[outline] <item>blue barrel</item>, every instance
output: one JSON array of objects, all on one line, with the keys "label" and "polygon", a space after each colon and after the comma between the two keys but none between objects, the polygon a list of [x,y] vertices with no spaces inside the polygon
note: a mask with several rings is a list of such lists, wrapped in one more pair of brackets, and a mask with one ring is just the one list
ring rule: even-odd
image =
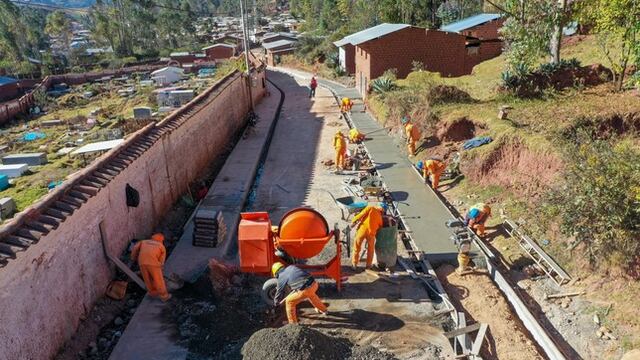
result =
[{"label": "blue barrel", "polygon": [[5,175],[0,175],[0,191],[6,190],[9,186],[9,180],[7,176]]}]

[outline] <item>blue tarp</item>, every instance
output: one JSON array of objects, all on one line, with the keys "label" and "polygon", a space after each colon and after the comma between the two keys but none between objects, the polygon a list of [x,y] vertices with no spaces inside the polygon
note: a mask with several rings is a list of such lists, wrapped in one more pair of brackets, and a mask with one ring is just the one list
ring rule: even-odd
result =
[{"label": "blue tarp", "polygon": [[469,140],[464,143],[463,148],[466,150],[472,149],[489,143],[492,142],[492,138],[487,136],[483,137],[477,137]]},{"label": "blue tarp", "polygon": [[0,191],[6,190],[9,186],[9,181],[7,176],[5,175],[0,175]]},{"label": "blue tarp", "polygon": [[28,132],[23,136],[23,140],[26,141],[32,141],[45,138],[46,136],[44,133],[40,132]]}]

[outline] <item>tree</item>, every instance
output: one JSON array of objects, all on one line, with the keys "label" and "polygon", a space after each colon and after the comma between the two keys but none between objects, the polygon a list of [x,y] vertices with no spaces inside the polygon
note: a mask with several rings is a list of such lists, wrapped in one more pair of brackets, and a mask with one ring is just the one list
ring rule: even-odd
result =
[{"label": "tree", "polygon": [[554,27],[550,41],[549,47],[551,58],[551,63],[559,64],[560,60],[560,53],[562,40],[563,30],[566,24],[569,17],[568,9],[567,4],[567,0],[558,0],[554,13],[553,24]]},{"label": "tree", "polygon": [[64,47],[65,51],[69,51],[72,35],[72,31],[71,22],[67,16],[63,11],[57,10],[47,16],[46,21],[45,31],[49,36],[54,37],[60,39]]},{"label": "tree", "polygon": [[557,190],[552,199],[562,220],[562,231],[567,235],[575,237],[576,243],[584,246],[591,264],[595,266],[608,263],[625,266],[640,252],[640,181],[640,164],[637,160],[640,153],[630,145],[623,141],[616,144],[603,140],[592,140],[591,135],[579,134],[576,146],[572,143],[567,150],[566,159],[567,168],[564,175],[563,187]]},{"label": "tree", "polygon": [[503,6],[497,6],[506,13],[507,18],[501,31],[505,41],[507,63],[508,69],[521,71],[530,69],[543,55],[547,54],[555,23],[555,15],[557,0],[540,0],[535,2],[519,0],[505,0]]},{"label": "tree", "polygon": [[472,0],[447,0],[438,7],[437,14],[438,17],[443,24],[448,24],[460,20],[478,13],[482,10],[482,1]]},{"label": "tree", "polygon": [[619,91],[623,89],[625,73],[630,62],[637,61],[638,50],[640,39],[640,0],[583,0],[577,4],[580,22],[584,25],[591,25],[597,36],[600,48],[607,59],[612,70],[616,90]]}]

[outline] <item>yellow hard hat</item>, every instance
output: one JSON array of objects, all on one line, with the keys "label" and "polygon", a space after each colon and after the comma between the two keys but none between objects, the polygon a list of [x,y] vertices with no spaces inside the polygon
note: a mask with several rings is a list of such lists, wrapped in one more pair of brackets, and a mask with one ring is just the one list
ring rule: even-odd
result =
[{"label": "yellow hard hat", "polygon": [[281,262],[275,262],[272,266],[271,271],[273,276],[276,277],[279,271],[283,269],[286,266]]}]

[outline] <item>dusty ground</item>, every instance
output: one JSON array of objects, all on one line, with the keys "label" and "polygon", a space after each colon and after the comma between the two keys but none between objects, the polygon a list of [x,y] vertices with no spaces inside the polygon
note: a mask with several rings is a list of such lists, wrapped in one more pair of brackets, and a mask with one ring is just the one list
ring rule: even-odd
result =
[{"label": "dusty ground", "polygon": [[477,322],[490,324],[487,338],[489,346],[484,346],[481,352],[483,358],[490,359],[516,360],[523,359],[543,359],[534,344],[528,337],[526,330],[520,321],[511,310],[507,302],[488,276],[482,275],[472,275],[460,276],[455,273],[455,268],[450,265],[443,265],[436,269],[439,278],[453,302],[464,308],[468,321],[472,319]]}]

